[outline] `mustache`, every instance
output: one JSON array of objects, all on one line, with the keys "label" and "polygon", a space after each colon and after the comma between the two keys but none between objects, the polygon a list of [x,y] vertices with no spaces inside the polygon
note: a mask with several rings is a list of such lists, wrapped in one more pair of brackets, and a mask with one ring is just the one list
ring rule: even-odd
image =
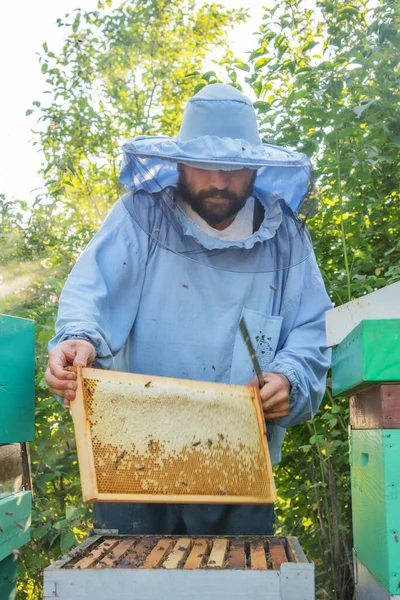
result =
[{"label": "mustache", "polygon": [[227,189],[219,189],[212,187],[207,190],[203,190],[196,193],[196,197],[199,201],[207,198],[216,197],[222,198],[233,201],[237,201],[241,198],[236,194],[232,192]]}]

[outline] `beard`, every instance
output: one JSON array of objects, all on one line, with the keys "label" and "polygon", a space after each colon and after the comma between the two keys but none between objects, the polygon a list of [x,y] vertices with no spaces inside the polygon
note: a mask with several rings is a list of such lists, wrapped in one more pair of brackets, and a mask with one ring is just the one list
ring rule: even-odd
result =
[{"label": "beard", "polygon": [[252,195],[253,187],[257,172],[255,171],[249,184],[241,190],[237,192],[233,192],[227,188],[221,190],[213,187],[206,190],[195,191],[192,186],[189,185],[183,172],[180,172],[177,188],[177,192],[186,203],[203,219],[210,225],[222,223],[236,216],[239,211],[244,207],[248,198]]}]

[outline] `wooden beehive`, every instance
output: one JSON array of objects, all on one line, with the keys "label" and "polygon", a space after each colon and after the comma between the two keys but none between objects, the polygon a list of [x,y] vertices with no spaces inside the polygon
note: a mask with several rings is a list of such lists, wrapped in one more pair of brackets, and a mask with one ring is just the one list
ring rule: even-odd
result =
[{"label": "wooden beehive", "polygon": [[35,368],[34,349],[34,323],[30,320],[0,314],[0,444],[32,441],[34,437],[34,372]]},{"label": "wooden beehive", "polygon": [[14,599],[16,591],[17,559],[15,553],[19,547],[30,541],[30,531],[32,498],[29,471],[28,446],[26,442],[34,439],[34,325],[33,321],[0,314],[0,600]]},{"label": "wooden beehive", "polygon": [[356,596],[357,600],[400,600],[400,587],[399,590],[399,594],[394,595],[387,591],[359,559],[355,555],[354,568],[355,572]]},{"label": "wooden beehive", "polygon": [[389,384],[374,386],[363,391],[357,393],[350,397],[350,424],[353,429],[400,429],[400,384]]},{"label": "wooden beehive", "polygon": [[372,319],[361,321],[332,352],[332,390],[334,395],[341,393],[347,395],[380,383],[400,381],[400,319]]},{"label": "wooden beehive", "polygon": [[272,503],[276,497],[270,460],[265,434],[265,423],[257,390],[253,387],[200,382],[88,369],[78,371],[78,397],[70,404],[75,429],[84,500],[119,501],[209,503]]},{"label": "wooden beehive", "polygon": [[296,538],[261,537],[147,536],[107,536],[100,535],[90,538],[67,556],[46,569],[44,575],[44,600],[56,597],[60,600],[74,600],[79,589],[79,600],[115,600],[205,600],[220,600],[224,598],[246,600],[265,597],[269,600],[314,600],[314,566],[306,558]]},{"label": "wooden beehive", "polygon": [[351,464],[354,547],[359,559],[390,594],[398,594],[400,590],[400,470],[399,466],[400,446],[400,429],[375,429],[371,430],[351,430]]}]

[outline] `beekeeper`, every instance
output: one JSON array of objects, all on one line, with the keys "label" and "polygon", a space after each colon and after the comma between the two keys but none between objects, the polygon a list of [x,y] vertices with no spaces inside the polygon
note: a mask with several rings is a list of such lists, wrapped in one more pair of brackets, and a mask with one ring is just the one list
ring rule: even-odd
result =
[{"label": "beekeeper", "polygon": [[[205,87],[188,101],[177,138],[141,136],[125,143],[121,180],[129,191],[117,201],[73,269],[61,294],[55,336],[51,342],[46,378],[51,391],[68,403],[75,398],[76,375],[63,369],[70,364],[161,376],[239,384],[249,383],[254,374],[250,357],[239,330],[239,320],[244,315],[264,374],[264,385],[260,392],[267,424],[267,434],[272,463],[278,464],[286,428],[313,417],[323,397],[330,358],[325,339],[324,312],[331,307],[306,228],[296,213],[307,193],[311,176],[311,164],[304,155],[261,143],[252,102],[234,87],[215,83]],[[96,503],[94,511],[96,527],[118,529],[121,534],[272,534],[273,506]]]}]

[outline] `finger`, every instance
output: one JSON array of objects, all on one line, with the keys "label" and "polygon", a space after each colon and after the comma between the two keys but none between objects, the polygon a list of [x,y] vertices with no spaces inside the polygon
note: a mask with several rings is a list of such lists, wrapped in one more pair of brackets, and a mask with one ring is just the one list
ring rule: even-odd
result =
[{"label": "finger", "polygon": [[67,390],[76,390],[77,386],[76,381],[72,381],[63,379],[60,379],[52,374],[50,370],[46,370],[46,382],[50,388],[56,388],[64,391]]},{"label": "finger", "polygon": [[268,401],[262,402],[262,406],[264,411],[266,410],[275,411],[289,410],[290,406],[289,399],[287,398],[282,398],[284,399],[274,397],[271,399],[266,400]]},{"label": "finger", "polygon": [[272,391],[268,388],[267,390],[265,385],[260,392],[260,398],[263,405],[266,403],[271,403],[272,406],[279,402],[289,402],[289,396],[287,392],[283,389],[279,389],[276,391]]},{"label": "finger", "polygon": [[50,371],[53,375],[59,379],[72,380],[76,379],[76,374],[72,372],[65,370],[65,367],[69,364],[67,358],[62,350],[58,349],[55,349],[49,353],[49,360],[48,367]]},{"label": "finger", "polygon": [[83,367],[90,366],[94,359],[94,351],[93,347],[89,344],[84,344],[86,345],[81,345],[77,348],[77,352],[73,364],[75,366],[79,366]]},{"label": "finger", "polygon": [[280,381],[273,380],[268,382],[264,384],[260,391],[260,397],[264,400],[272,397],[280,393],[286,394],[287,396],[287,391],[283,388]]},{"label": "finger", "polygon": [[50,391],[55,395],[62,397],[64,401],[64,404],[69,404],[70,401],[75,399],[76,395],[76,392],[71,390],[63,390],[58,388],[54,388],[50,387]]},{"label": "finger", "polygon": [[264,411],[264,417],[269,420],[271,420],[281,418],[288,416],[289,412],[290,411],[272,411],[274,412],[268,411]]}]

